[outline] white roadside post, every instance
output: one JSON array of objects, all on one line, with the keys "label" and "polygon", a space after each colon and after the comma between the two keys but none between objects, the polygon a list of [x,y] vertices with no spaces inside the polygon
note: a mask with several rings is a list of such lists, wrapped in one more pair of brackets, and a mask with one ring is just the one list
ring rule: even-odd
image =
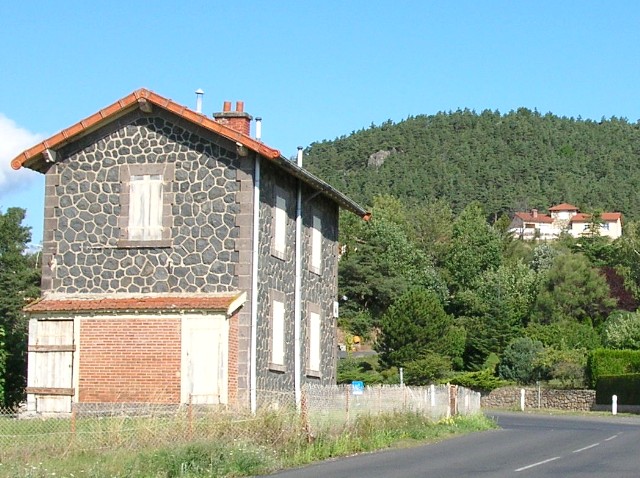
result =
[{"label": "white roadside post", "polygon": [[617,414],[617,395],[613,395],[612,398],[612,414],[615,415]]},{"label": "white roadside post", "polygon": [[521,389],[520,405],[521,411],[524,411],[525,409],[525,389]]}]

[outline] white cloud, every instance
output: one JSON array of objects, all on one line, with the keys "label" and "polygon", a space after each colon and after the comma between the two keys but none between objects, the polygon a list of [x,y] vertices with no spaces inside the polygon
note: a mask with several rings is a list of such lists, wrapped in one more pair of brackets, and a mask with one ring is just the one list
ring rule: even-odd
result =
[{"label": "white cloud", "polygon": [[11,160],[23,151],[33,146],[44,138],[41,134],[33,133],[19,126],[11,119],[0,113],[0,196],[4,195],[8,192],[23,189],[38,177],[38,173],[22,168],[18,171],[13,170],[10,164]]}]

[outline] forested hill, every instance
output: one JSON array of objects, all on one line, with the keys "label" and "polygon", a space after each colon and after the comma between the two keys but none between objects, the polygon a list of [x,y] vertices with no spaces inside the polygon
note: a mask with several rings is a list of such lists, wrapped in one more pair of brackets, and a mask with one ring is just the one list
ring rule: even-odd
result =
[{"label": "forested hill", "polygon": [[481,202],[490,216],[533,208],[544,210],[551,205],[566,202],[576,205],[584,212],[603,210],[624,212],[626,219],[637,220],[640,216],[640,127],[623,119],[612,118],[598,122],[539,113],[522,108],[507,114],[486,110],[480,113],[468,110],[411,117],[396,124],[390,121],[334,140],[312,143],[306,152],[305,167],[363,204],[368,206],[375,195],[392,194],[410,203],[438,198],[448,201],[455,213],[473,201]]}]

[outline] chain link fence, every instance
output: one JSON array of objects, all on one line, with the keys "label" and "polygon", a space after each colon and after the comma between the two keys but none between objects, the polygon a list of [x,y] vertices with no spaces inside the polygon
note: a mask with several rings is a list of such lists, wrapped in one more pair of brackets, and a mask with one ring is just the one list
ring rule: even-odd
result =
[{"label": "chain link fence", "polygon": [[410,411],[425,414],[435,420],[457,414],[479,413],[480,409],[480,394],[460,387],[446,385],[425,387],[387,386],[355,387],[350,385],[328,386],[305,385],[302,390],[300,403],[296,404],[295,394],[288,392],[258,391],[257,395],[262,398],[258,412],[254,414],[216,406],[191,403],[179,406],[144,404],[77,404],[70,416],[58,417],[27,416],[16,410],[0,410],[0,463],[26,463],[43,456],[61,456],[71,451],[127,449],[131,450],[175,445],[203,440],[220,440],[226,443],[264,443],[277,440],[294,427],[311,437],[318,431],[330,428],[339,430],[360,415]]}]

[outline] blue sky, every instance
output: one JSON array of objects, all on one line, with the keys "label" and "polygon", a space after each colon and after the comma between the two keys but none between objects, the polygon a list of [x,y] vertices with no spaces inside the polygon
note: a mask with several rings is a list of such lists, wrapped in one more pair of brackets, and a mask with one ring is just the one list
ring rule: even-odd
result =
[{"label": "blue sky", "polygon": [[506,112],[521,106],[558,115],[597,119],[619,116],[635,123],[640,117],[640,1],[450,1],[302,0],[242,1],[46,1],[2,2],[0,9],[0,209],[18,205],[27,209],[27,225],[31,226],[35,245],[42,237],[43,180],[40,175],[10,170],[9,161],[23,150],[143,86],[192,108],[197,87],[205,91],[203,112],[220,111],[224,100],[244,100],[246,112],[263,118],[263,141],[292,157],[297,146],[334,138],[390,119],[397,122],[409,116],[465,108]]}]

